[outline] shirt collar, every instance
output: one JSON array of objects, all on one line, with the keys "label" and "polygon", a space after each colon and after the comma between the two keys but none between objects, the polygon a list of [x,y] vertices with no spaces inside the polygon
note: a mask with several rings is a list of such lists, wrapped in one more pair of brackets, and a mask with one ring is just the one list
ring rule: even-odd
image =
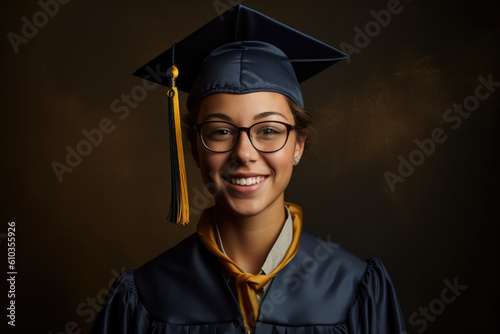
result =
[{"label": "shirt collar", "polygon": [[282,261],[287,251],[291,244],[293,237],[293,230],[291,214],[285,205],[286,213],[286,217],[285,223],[278,237],[270,251],[261,269],[263,275],[267,275],[271,273]]},{"label": "shirt collar", "polygon": [[[287,251],[291,244],[293,237],[293,231],[292,220],[291,215],[288,208],[285,205],[285,210],[286,218],[285,223],[280,233],[273,246],[268,254],[266,259],[262,267],[260,274],[265,275],[269,274],[280,264],[284,257]],[[217,222],[214,215],[214,219],[216,227],[217,237],[221,251],[226,255],[222,242]]]}]

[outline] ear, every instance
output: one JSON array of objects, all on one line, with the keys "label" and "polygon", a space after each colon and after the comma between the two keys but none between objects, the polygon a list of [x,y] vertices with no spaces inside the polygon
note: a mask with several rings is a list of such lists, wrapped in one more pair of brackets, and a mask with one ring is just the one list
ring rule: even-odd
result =
[{"label": "ear", "polygon": [[297,137],[295,145],[294,158],[302,159],[301,158],[301,157],[304,151],[306,138],[307,138],[307,134],[301,134],[297,136]]}]

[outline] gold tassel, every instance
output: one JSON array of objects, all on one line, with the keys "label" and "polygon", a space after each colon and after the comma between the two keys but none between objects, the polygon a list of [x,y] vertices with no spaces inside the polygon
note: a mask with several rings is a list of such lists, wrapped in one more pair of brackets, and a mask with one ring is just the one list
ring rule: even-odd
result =
[{"label": "gold tassel", "polygon": [[176,87],[175,80],[178,76],[178,70],[174,65],[166,72],[169,79],[169,90],[167,94],[168,98],[169,128],[170,144],[171,166],[172,196],[170,209],[168,219],[171,223],[186,225],[189,221],[189,204],[186,173],[182,140],[180,112],[179,108],[178,91]]}]

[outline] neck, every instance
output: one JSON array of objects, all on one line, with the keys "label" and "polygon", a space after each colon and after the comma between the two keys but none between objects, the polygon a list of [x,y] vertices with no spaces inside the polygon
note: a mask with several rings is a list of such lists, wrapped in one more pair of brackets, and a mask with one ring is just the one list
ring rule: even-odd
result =
[{"label": "neck", "polygon": [[276,202],[257,215],[253,216],[242,216],[228,210],[221,205],[216,205],[216,217],[224,249],[226,253],[239,267],[252,274],[258,274],[265,261],[268,254],[282,230],[285,220],[284,200]]}]

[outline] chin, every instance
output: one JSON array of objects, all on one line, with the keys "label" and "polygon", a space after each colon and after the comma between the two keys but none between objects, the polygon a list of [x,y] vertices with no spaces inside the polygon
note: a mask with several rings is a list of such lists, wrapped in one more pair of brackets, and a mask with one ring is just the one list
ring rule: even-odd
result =
[{"label": "chin", "polygon": [[237,216],[246,217],[253,217],[258,215],[264,212],[278,203],[282,203],[284,206],[284,198],[282,192],[280,197],[279,195],[275,198],[264,195],[256,196],[249,198],[236,198],[232,196],[227,196],[227,194],[220,194],[223,195],[216,199],[217,204],[223,206],[227,210],[233,214]]},{"label": "chin", "polygon": [[259,214],[265,210],[268,206],[263,203],[261,199],[232,199],[234,198],[228,199],[223,199],[217,200],[217,203],[223,206],[234,215],[245,217],[250,217],[255,216]]}]

